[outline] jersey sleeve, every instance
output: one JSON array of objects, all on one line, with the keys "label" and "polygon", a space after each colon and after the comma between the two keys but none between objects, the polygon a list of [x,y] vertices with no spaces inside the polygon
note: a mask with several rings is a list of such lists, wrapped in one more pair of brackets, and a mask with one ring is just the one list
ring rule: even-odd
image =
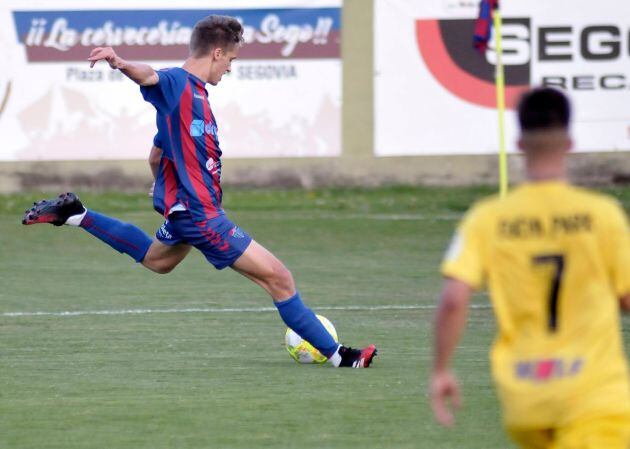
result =
[{"label": "jersey sleeve", "polygon": [[163,149],[164,147],[159,132],[154,136],[153,141],[153,145],[158,148]]},{"label": "jersey sleeve", "polygon": [[178,76],[178,72],[173,69],[164,69],[156,71],[159,79],[157,84],[150,86],[141,86],[140,89],[144,99],[153,105],[160,114],[167,115],[174,109],[178,102],[185,87],[186,77]]},{"label": "jersey sleeve", "polygon": [[607,248],[609,272],[614,290],[617,296],[625,295],[630,293],[630,227],[627,216],[620,206],[616,204],[613,210],[607,214],[609,222],[607,236]]},{"label": "jersey sleeve", "polygon": [[484,283],[484,276],[485,272],[482,243],[484,241],[483,230],[480,221],[481,218],[478,207],[473,207],[466,215],[458,227],[450,243],[443,260],[441,267],[441,272],[443,276],[457,279],[464,282],[476,290],[481,289]]}]

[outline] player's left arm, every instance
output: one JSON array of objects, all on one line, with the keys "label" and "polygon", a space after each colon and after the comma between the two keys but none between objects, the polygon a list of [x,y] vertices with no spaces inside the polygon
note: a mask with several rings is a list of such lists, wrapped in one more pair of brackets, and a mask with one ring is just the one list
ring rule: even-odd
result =
[{"label": "player's left arm", "polygon": [[141,86],[151,86],[159,83],[159,77],[155,70],[149,65],[142,63],[128,61],[117,55],[112,47],[97,47],[91,51],[90,55],[87,60],[90,61],[90,69],[99,61],[103,60],[107,61],[111,68],[119,70],[134,82]]},{"label": "player's left arm", "polygon": [[163,152],[161,148],[160,148],[154,144],[151,149],[148,160],[149,164],[154,180],[158,177],[157,176]]},{"label": "player's left arm", "polygon": [[621,206],[617,202],[610,210],[606,211],[607,225],[605,235],[605,244],[611,282],[617,296],[621,310],[626,312],[630,312],[630,224],[626,215]]},{"label": "player's left arm", "polygon": [[149,193],[149,197],[153,197],[155,185],[155,181],[157,178],[161,161],[163,150],[154,144],[151,149],[148,160],[149,164],[154,180],[150,188]]},{"label": "player's left arm", "polygon": [[454,420],[452,409],[461,407],[461,401],[457,379],[450,369],[450,362],[465,327],[467,319],[468,306],[473,290],[466,282],[453,278],[446,277],[444,282],[434,325],[434,358],[429,387],[431,403],[435,419],[442,425],[449,426],[453,424]]}]

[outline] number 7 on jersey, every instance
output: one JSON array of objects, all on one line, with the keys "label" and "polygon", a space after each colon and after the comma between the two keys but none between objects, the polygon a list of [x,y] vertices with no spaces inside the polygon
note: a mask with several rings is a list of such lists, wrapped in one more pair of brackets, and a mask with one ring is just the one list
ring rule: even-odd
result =
[{"label": "number 7 on jersey", "polygon": [[556,332],[557,328],[558,299],[563,272],[565,263],[563,254],[548,254],[535,256],[531,259],[534,265],[539,265],[550,264],[555,267],[555,271],[552,280],[548,301],[548,308],[549,312],[548,327],[551,332]]}]

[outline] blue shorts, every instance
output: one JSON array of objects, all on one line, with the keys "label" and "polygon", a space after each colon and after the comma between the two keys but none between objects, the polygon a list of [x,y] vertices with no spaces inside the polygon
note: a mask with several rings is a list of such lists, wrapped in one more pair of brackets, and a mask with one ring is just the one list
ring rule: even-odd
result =
[{"label": "blue shorts", "polygon": [[232,222],[224,215],[208,220],[194,223],[188,211],[178,211],[170,214],[168,218],[156,232],[156,238],[161,242],[169,246],[183,243],[191,245],[198,249],[215,268],[219,270],[232,265],[243,253],[252,241],[251,237]]}]

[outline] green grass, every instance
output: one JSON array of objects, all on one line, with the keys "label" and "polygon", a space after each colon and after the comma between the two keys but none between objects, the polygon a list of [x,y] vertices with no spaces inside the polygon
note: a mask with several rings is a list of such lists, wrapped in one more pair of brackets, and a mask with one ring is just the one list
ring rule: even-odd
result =
[{"label": "green grass", "polygon": [[[473,309],[469,327],[457,355],[456,368],[463,382],[465,403],[454,429],[445,430],[434,425],[427,402],[427,370],[430,362],[432,309],[363,311],[321,310],[336,326],[342,341],[356,346],[374,342],[381,352],[370,370],[336,370],[326,366],[301,366],[292,361],[283,346],[284,326],[274,312],[205,312],[67,316],[7,316],[8,312],[270,307],[271,302],[261,290],[229,269],[218,273],[194,252],[171,275],[155,275],[77,229],[46,226],[23,227],[19,223],[22,211],[41,193],[0,196],[0,397],[0,447],[5,448],[429,448],[511,448],[502,431],[497,401],[488,373],[487,352],[495,329],[490,309]],[[314,308],[336,306],[434,305],[441,284],[437,268],[444,248],[459,216],[474,199],[492,191],[487,188],[388,188],[375,190],[275,191],[227,191],[225,205],[234,220],[288,264],[305,299]],[[90,207],[136,223],[152,234],[161,222],[145,195],[79,193]],[[616,189],[609,191],[630,205],[630,190]],[[474,303],[488,303],[482,294]]]}]

